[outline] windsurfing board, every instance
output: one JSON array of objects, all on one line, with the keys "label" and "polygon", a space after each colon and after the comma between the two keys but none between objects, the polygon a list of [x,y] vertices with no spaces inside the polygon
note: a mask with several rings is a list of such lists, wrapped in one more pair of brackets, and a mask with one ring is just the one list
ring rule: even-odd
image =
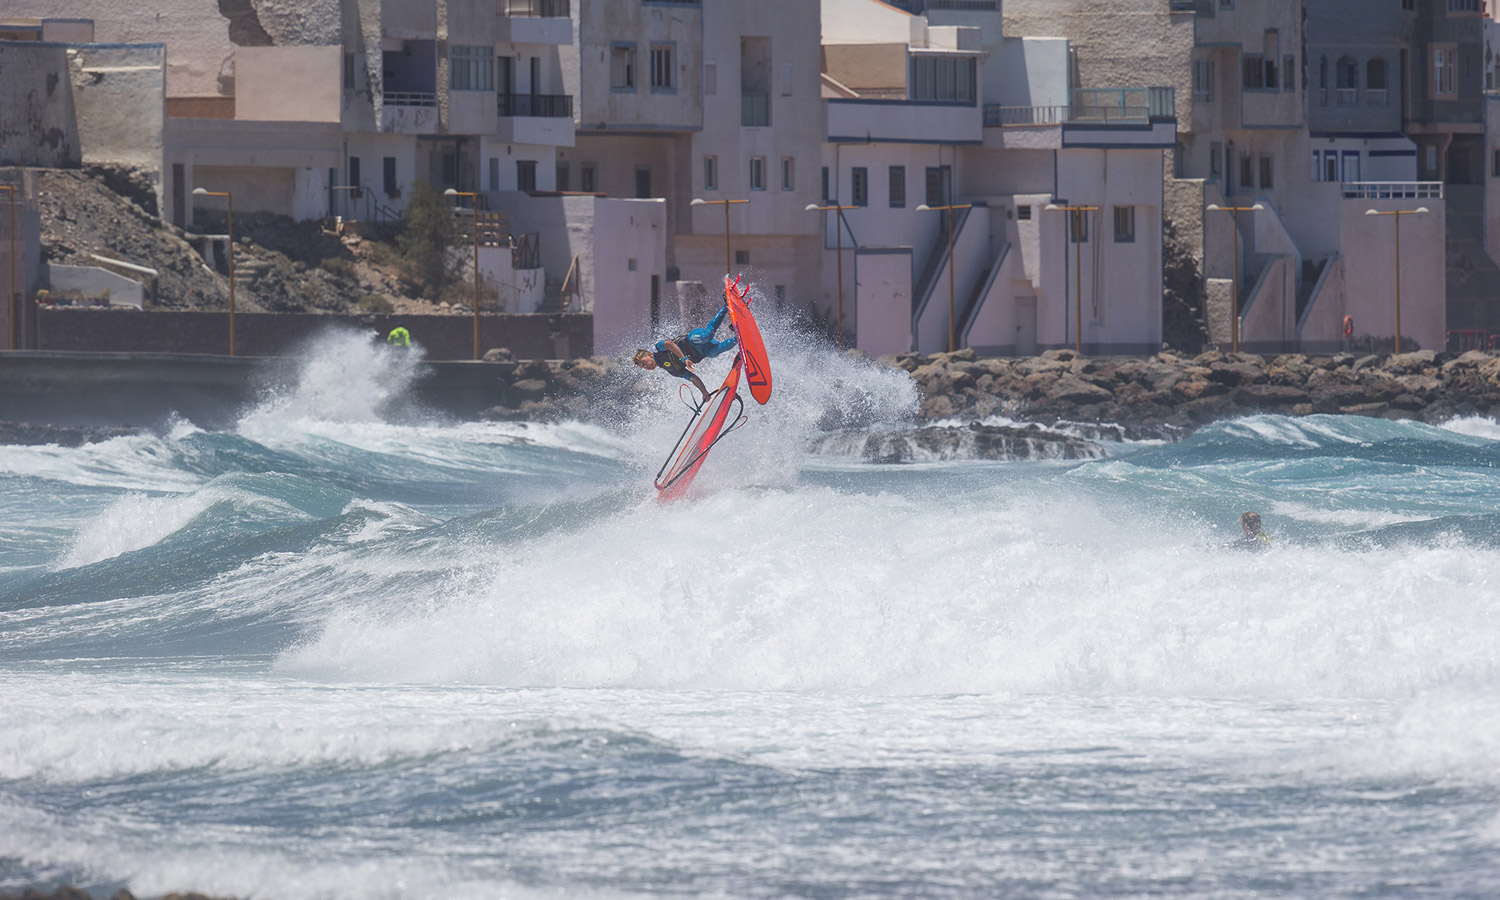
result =
[{"label": "windsurfing board", "polygon": [[748,307],[748,288],[738,288],[738,277],[732,281],[726,275],[725,280],[726,302],[732,322],[736,329],[745,375],[745,382],[755,400],[763,406],[770,398],[772,390],[772,376],[764,343],[757,324]]}]

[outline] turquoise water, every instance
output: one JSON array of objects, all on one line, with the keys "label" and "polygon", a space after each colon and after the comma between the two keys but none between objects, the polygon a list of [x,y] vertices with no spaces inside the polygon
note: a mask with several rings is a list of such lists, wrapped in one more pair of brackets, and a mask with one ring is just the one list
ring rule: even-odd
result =
[{"label": "turquoise water", "polygon": [[[685,414],[666,388],[599,425],[384,422],[373,399],[400,392],[415,371],[355,343],[332,342],[290,383],[217,433],[190,424],[77,448],[0,446],[0,891],[65,883],[148,896],[174,891],[281,898],[622,897],[1483,897],[1500,891],[1500,425],[1478,418],[1437,426],[1343,417],[1256,417],[1208,427],[1180,443],[1107,444],[1107,457],[1089,462],[924,462],[888,467],[801,450],[830,421],[894,424],[916,407],[905,378],[809,350],[778,373],[777,396],[713,454],[691,502],[660,508],[649,485]],[[1225,550],[1241,511],[1259,510],[1274,541],[1263,555]]]}]

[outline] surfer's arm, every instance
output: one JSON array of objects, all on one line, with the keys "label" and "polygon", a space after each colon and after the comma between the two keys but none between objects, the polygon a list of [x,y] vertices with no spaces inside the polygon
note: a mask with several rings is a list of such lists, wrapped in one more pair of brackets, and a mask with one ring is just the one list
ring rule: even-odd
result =
[{"label": "surfer's arm", "polygon": [[710,398],[710,394],[701,380],[696,374],[689,373],[688,376],[692,382],[700,391],[703,397],[704,401],[706,401]]},{"label": "surfer's arm", "polygon": [[663,342],[666,349],[679,359],[687,369],[694,369],[693,364],[675,341],[668,339]]}]

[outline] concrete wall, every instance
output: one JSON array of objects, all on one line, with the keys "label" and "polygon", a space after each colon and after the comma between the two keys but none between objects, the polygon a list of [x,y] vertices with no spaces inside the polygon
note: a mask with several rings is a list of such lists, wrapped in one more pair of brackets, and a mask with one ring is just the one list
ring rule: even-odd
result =
[{"label": "concrete wall", "polygon": [[67,167],[80,165],[82,154],[66,48],[60,45],[0,42],[0,165]]},{"label": "concrete wall", "polygon": [[[31,301],[37,289],[43,285],[40,254],[40,215],[35,211],[36,183],[35,173],[27,173],[23,178],[8,180],[8,184],[17,186],[12,206],[12,196],[8,191],[0,207],[0,349],[23,349],[31,343],[36,307]],[[10,290],[14,290],[13,298],[5,297]],[[12,239],[12,222],[14,226],[14,243]]]},{"label": "concrete wall", "polygon": [[[41,309],[38,333],[40,350],[63,351],[228,354],[228,314],[216,312],[167,312],[161,311]],[[237,353],[244,357],[276,356],[291,353],[316,334],[331,327],[355,328],[382,337],[398,324],[407,328],[428,359],[471,359],[473,354],[473,318],[461,315],[399,316],[337,316],[302,314],[239,313],[235,317]],[[482,315],[480,319],[480,352],[497,347],[508,347],[519,359],[593,355],[592,316],[579,314],[545,316]]]},{"label": "concrete wall", "polygon": [[297,46],[293,47],[239,47],[235,53],[236,77],[235,118],[249,120],[316,122],[339,122],[341,113],[341,51],[339,46]]},{"label": "concrete wall", "polygon": [[126,165],[143,169],[160,182],[163,154],[165,71],[166,47],[160,43],[128,46],[81,45],[68,49],[83,162]]},{"label": "concrete wall", "polygon": [[821,0],[821,31],[823,44],[870,44],[905,45],[922,33],[913,31],[914,25],[924,29],[926,24],[910,14],[877,0]]},{"label": "concrete wall", "polygon": [[981,95],[986,103],[994,103],[1006,106],[1066,106],[1070,103],[1069,82],[1069,42],[1067,38],[1023,36],[1006,39],[997,46],[982,68]]},{"label": "concrete wall", "polygon": [[854,309],[857,322],[856,343],[859,348],[873,355],[910,351],[913,340],[911,332],[912,257],[910,249],[873,250],[855,254],[853,292],[846,284],[845,303],[848,311],[851,292],[855,299]]},{"label": "concrete wall", "polygon": [[823,72],[835,80],[857,92],[875,91],[892,92],[904,98],[907,88],[907,51],[905,43],[877,44],[840,44],[828,43],[823,46]]},{"label": "concrete wall", "polygon": [[129,307],[140,310],[144,308],[144,289],[139,282],[97,267],[48,264],[45,268],[45,277],[54,298],[66,293],[76,293],[85,298],[107,298],[108,305],[115,307]]},{"label": "concrete wall", "polygon": [[[1355,338],[1391,339],[1395,331],[1396,276],[1395,221],[1400,220],[1401,329],[1404,341],[1414,340],[1424,349],[1443,349],[1446,345],[1445,242],[1445,206],[1443,200],[1421,200],[1420,205],[1432,211],[1428,215],[1366,216],[1366,209],[1389,210],[1414,208],[1413,200],[1347,200],[1342,204],[1341,217],[1345,262],[1343,267],[1345,310],[1355,321]],[[1402,349],[1413,349],[1408,342]]]},{"label": "concrete wall", "polygon": [[6,0],[4,12],[8,16],[54,17],[64,8],[69,17],[93,19],[93,42],[116,44],[162,43],[169,48],[166,63],[166,92],[173,97],[233,95],[235,46],[333,45],[340,42],[341,0],[224,0],[215,3],[202,0],[155,0],[146,7],[133,0],[77,0],[61,5],[55,0]]}]

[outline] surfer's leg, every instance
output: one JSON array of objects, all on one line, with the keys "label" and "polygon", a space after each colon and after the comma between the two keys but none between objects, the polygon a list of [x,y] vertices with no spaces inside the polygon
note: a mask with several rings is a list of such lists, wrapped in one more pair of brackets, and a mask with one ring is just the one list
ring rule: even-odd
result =
[{"label": "surfer's leg", "polygon": [[721,341],[710,342],[706,347],[701,347],[704,353],[705,357],[714,357],[737,346],[737,339],[732,338]]},{"label": "surfer's leg", "polygon": [[717,329],[722,322],[728,311],[727,302],[716,314],[704,328],[710,337]]}]

